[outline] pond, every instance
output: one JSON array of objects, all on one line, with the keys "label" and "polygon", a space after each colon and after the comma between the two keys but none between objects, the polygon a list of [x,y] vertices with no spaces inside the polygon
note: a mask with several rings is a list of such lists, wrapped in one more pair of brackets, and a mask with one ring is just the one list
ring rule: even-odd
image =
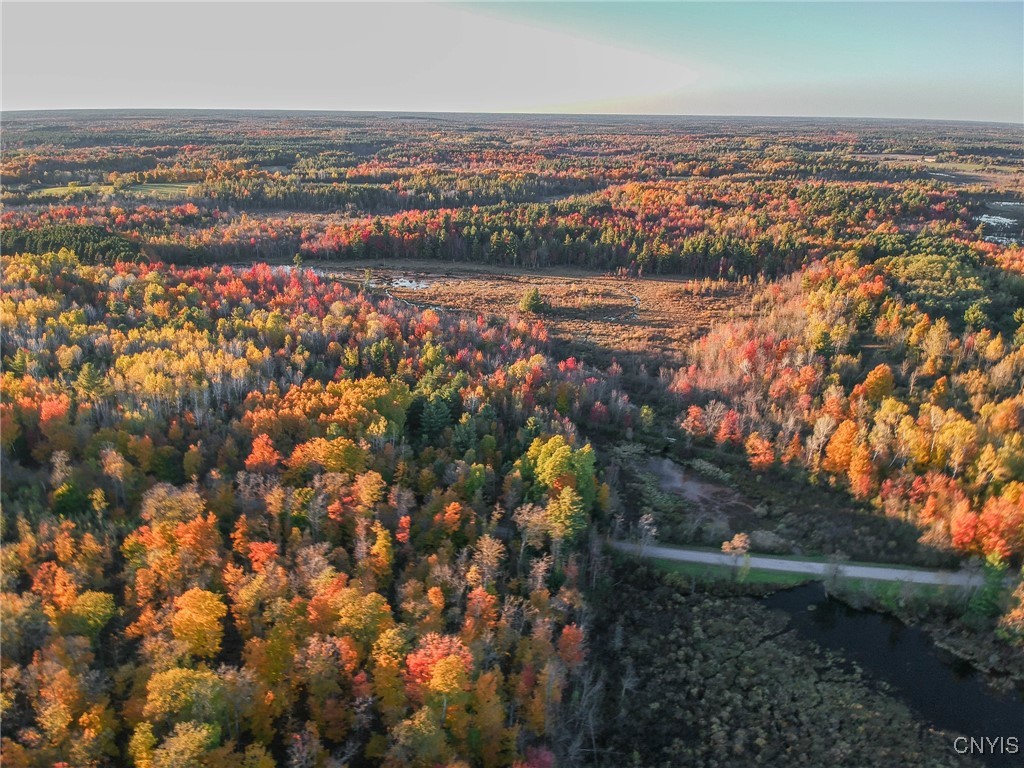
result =
[{"label": "pond", "polygon": [[414,290],[423,290],[430,286],[431,282],[425,279],[418,279],[406,277],[392,277],[390,283],[392,287]]},{"label": "pond", "polygon": [[857,610],[826,596],[820,583],[774,593],[763,600],[768,607],[783,611],[790,616],[792,627],[802,636],[858,665],[871,677],[888,683],[896,694],[931,726],[972,737],[1016,737],[1021,750],[1015,754],[975,755],[991,766],[1020,766],[1024,760],[1024,698],[1019,694],[1000,694],[986,685],[980,673],[968,664],[935,646],[924,631],[904,624],[893,617],[872,611]]},{"label": "pond", "polygon": [[1020,243],[1024,233],[1024,203],[1017,201],[991,201],[985,204],[985,212],[976,216],[976,221],[985,225],[986,233],[985,239],[992,242],[1008,245]]}]

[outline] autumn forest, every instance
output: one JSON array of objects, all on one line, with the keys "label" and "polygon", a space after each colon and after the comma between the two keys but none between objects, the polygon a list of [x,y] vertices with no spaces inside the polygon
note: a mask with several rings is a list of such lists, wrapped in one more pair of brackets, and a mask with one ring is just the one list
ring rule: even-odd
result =
[{"label": "autumn forest", "polygon": [[[979,123],[225,112],[5,113],[2,143],[0,468],[2,759],[7,767],[238,768],[660,766],[982,766],[948,746],[968,726],[938,721],[878,676],[796,632],[764,597],[810,581],[852,610],[881,614],[926,638],[929,649],[971,670],[980,689],[1020,707],[1024,681],[1024,164],[1019,127]],[[969,575],[970,588],[842,578],[846,562]],[[756,555],[826,564],[830,575],[817,579],[750,564]],[[645,557],[653,545],[731,556],[731,567]]]}]

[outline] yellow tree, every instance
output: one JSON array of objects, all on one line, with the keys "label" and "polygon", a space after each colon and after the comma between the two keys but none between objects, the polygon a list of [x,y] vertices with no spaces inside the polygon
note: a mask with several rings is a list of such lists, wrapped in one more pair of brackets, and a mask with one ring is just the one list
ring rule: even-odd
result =
[{"label": "yellow tree", "polygon": [[401,631],[397,628],[391,628],[386,630],[379,636],[374,644],[371,657],[373,690],[377,700],[377,707],[383,719],[390,727],[400,722],[407,706],[407,700],[401,675],[401,663],[404,656],[403,651],[404,642]]},{"label": "yellow tree", "polygon": [[894,387],[894,379],[891,368],[888,365],[880,364],[873,369],[866,377],[864,382],[865,394],[870,401],[877,402],[892,394]]},{"label": "yellow tree", "polygon": [[557,542],[571,541],[587,527],[587,517],[581,498],[572,487],[565,487],[557,497],[549,501],[547,512],[548,525],[552,536]]},{"label": "yellow tree", "polygon": [[428,686],[429,691],[441,698],[441,713],[440,722],[443,726],[447,719],[449,703],[468,687],[468,677],[464,660],[459,654],[449,654],[438,661],[434,666]]},{"label": "yellow tree", "polygon": [[493,669],[480,675],[473,688],[472,699],[472,706],[474,714],[474,724],[480,735],[478,756],[484,768],[498,768],[509,763],[514,752],[515,742],[515,731],[505,727],[505,707],[500,694],[503,681],[500,669]]},{"label": "yellow tree", "polygon": [[953,409],[949,409],[946,413],[946,418],[939,428],[935,438],[936,452],[945,459],[945,464],[952,472],[954,478],[975,459],[978,453],[978,438],[977,427]]},{"label": "yellow tree", "polygon": [[386,588],[391,579],[393,558],[394,559],[392,538],[390,532],[378,521],[374,521],[372,528],[376,540],[369,550],[369,565],[377,581],[377,585],[382,588]]},{"label": "yellow tree", "polygon": [[175,638],[186,645],[190,654],[199,658],[213,658],[219,653],[223,634],[222,621],[228,612],[221,596],[195,587],[175,599],[172,621],[172,630]]}]

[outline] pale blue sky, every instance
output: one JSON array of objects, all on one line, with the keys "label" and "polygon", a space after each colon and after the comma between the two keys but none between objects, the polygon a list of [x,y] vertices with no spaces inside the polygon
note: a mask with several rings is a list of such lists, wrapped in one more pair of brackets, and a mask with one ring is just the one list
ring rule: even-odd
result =
[{"label": "pale blue sky", "polygon": [[1021,122],[1024,111],[1024,2],[630,2],[588,3],[584,13],[577,3],[491,5],[491,11],[502,16],[570,29],[595,38],[688,61],[701,72],[701,79],[660,102],[666,112],[686,111],[688,102],[725,113],[951,117]]},{"label": "pale blue sky", "polygon": [[560,112],[907,117],[1024,122],[1024,1],[1002,2],[734,2],[414,3],[3,3],[2,108],[252,108],[429,111]]}]

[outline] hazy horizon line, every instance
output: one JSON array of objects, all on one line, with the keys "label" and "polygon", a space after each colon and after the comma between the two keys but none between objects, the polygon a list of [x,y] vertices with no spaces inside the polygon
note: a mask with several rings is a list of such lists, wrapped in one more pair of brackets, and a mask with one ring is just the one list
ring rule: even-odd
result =
[{"label": "hazy horizon line", "polygon": [[182,112],[231,113],[308,113],[321,114],[467,116],[506,117],[540,117],[563,118],[584,117],[633,119],[656,118],[660,119],[687,118],[778,120],[813,120],[883,122],[888,121],[992,125],[1024,128],[1024,116],[1019,122],[960,118],[891,116],[854,116],[799,114],[753,114],[575,112],[515,111],[425,110],[378,109],[339,109],[308,107],[296,108],[267,107],[68,107],[0,109],[0,116],[13,115],[65,113],[142,113]]}]

